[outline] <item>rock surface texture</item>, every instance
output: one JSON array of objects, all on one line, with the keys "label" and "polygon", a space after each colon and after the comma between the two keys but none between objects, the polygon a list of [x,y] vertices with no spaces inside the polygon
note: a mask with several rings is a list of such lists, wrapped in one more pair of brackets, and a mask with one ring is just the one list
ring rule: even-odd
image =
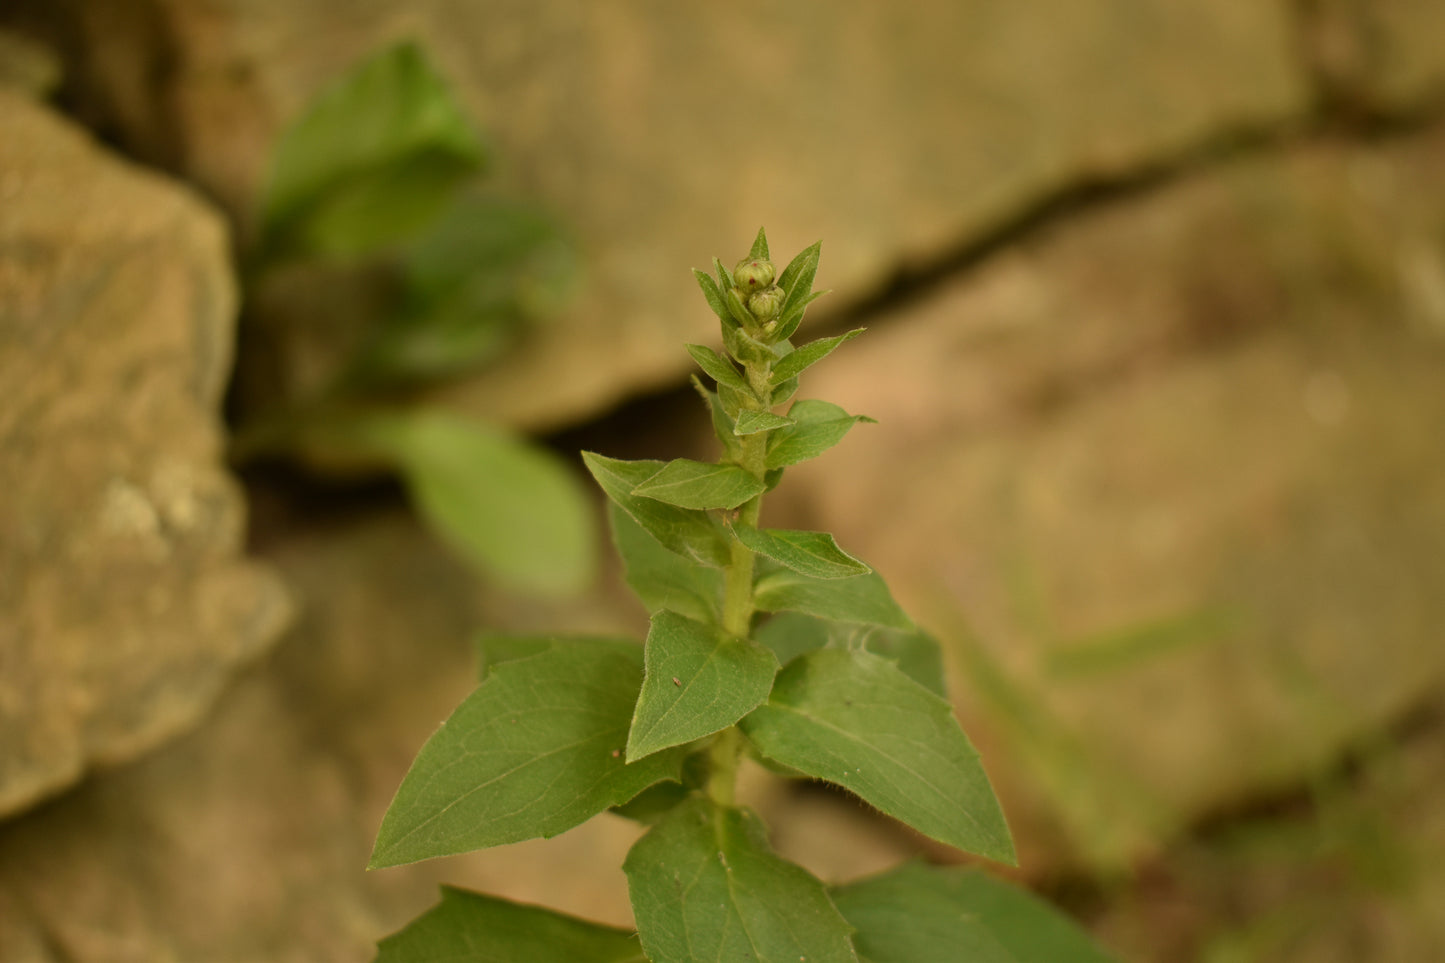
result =
[{"label": "rock surface texture", "polygon": [[[567,311],[482,375],[431,390],[428,400],[524,428],[576,427],[598,450],[630,458],[687,455],[648,405],[586,428],[618,400],[660,385],[698,418],[681,344],[717,336],[688,268],[740,256],[761,223],[779,252],[824,239],[819,285],[837,290],[811,312],[802,339],[870,327],[807,374],[802,392],[874,417],[818,463],[796,467],[765,509],[768,526],[826,529],[885,576],[902,603],[945,642],[959,708],[1000,787],[1031,877],[1104,871],[1092,915],[1124,959],[1445,960],[1441,931],[1445,548],[1445,6],[1437,0],[1078,0],[684,4],[566,0],[8,0],[0,20],[62,54],[66,109],[134,157],[195,183],[230,214],[244,250],[273,138],[331,78],[393,39],[418,37],[498,148],[494,185],[547,205],[579,239],[586,281]],[[263,481],[255,548],[305,603],[284,644],[222,696],[217,711],[190,735],[0,826],[0,961],[354,961],[452,882],[619,923],[629,916],[617,863],[637,829],[609,816],[556,839],[366,875],[371,834],[416,749],[472,683],[467,637],[478,627],[639,629],[610,599],[546,610],[488,596],[375,489],[333,499]],[[229,367],[233,298],[218,222],[183,192],[117,162],[42,109],[6,98],[0,112],[0,815],[60,789],[91,761],[118,761],[194,723],[233,668],[274,638],[287,608],[273,578],[239,557],[240,501],[217,462],[216,399]],[[834,879],[876,869],[921,844],[817,791],[805,800],[761,796],[786,855]],[[328,310],[343,321],[370,293],[305,282],[288,318]],[[294,372],[337,348],[320,323],[282,339]]]},{"label": "rock surface texture", "polygon": [[236,299],[221,220],[189,192],[119,160],[45,108],[0,90],[0,306],[0,606],[0,814],[14,812],[73,783],[92,765],[115,765],[195,726],[238,663],[253,658],[278,636],[290,608],[275,576],[240,555],[245,515],[240,492],[221,464],[220,398],[230,366]]},{"label": "rock surface texture", "polygon": [[1077,179],[1116,174],[1230,134],[1289,119],[1308,108],[1309,86],[1292,59],[1293,29],[1286,3],[1237,0],[1012,2],[876,4],[864,0],[676,6],[639,0],[614,3],[444,0],[144,0],[127,16],[111,3],[79,2],[65,15],[68,36],[92,64],[123,35],[128,53],[72,85],[83,108],[138,155],[185,173],[246,221],[252,219],[273,139],[315,93],[354,62],[398,36],[421,37],[498,147],[502,181],[559,212],[577,234],[589,282],[568,314],[541,332],[504,366],[443,392],[452,407],[527,426],[555,426],[686,371],[676,343],[710,336],[688,268],[737,259],[765,219],[778,249],[794,250],[825,237],[825,261],[841,302],[877,288],[898,267],[929,258]]},{"label": "rock surface texture", "polygon": [[1033,764],[1090,857],[1128,864],[1198,816],[1295,783],[1362,738],[1406,713],[1445,682],[1439,626],[1445,617],[1445,492],[1437,427],[1445,417],[1445,198],[1430,185],[1445,162],[1445,138],[1439,130],[1386,145],[1313,147],[1220,166],[1090,215],[999,257],[885,322],[817,368],[808,391],[880,419],[881,427],[857,430],[826,460],[789,470],[796,514],[835,530],[841,544],[872,563],[971,660],[975,709],[993,730],[1023,739],[999,755]]}]

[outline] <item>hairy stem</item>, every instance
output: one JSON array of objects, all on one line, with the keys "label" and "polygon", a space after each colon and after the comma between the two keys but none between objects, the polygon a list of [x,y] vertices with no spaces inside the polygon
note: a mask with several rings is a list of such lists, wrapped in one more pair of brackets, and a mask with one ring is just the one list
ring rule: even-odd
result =
[{"label": "hairy stem", "polygon": [[[731,542],[731,557],[726,571],[722,625],[727,634],[742,638],[748,637],[754,612],[753,589],[755,554],[734,537]],[[731,805],[742,744],[741,732],[734,726],[720,732],[714,739],[709,751],[708,794],[720,805]],[[759,432],[741,437],[741,467],[761,479],[766,474],[766,433]],[[735,524],[756,528],[760,513],[762,498],[761,493],[740,506]],[[755,385],[767,385],[770,366],[748,367],[748,379]]]}]

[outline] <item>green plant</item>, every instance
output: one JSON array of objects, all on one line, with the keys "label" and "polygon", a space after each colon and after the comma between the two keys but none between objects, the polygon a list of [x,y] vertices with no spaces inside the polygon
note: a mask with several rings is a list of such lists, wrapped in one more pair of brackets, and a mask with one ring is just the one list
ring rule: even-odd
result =
[{"label": "green plant", "polygon": [[[586,498],[563,461],[509,431],[414,400],[416,389],[475,371],[502,355],[524,328],[546,316],[559,304],[573,270],[573,257],[558,225],[536,207],[479,186],[492,155],[439,73],[416,43],[403,41],[358,64],[314,99],[278,140],[261,206],[258,242],[247,263],[248,294],[299,271],[308,286],[342,284],[371,291],[371,298],[354,300],[327,333],[336,344],[326,377],[300,397],[279,397],[270,378],[254,394],[233,448],[239,458],[281,454],[344,464],[384,467],[400,474],[420,515],[443,539],[489,575],[526,590],[561,593],[578,589],[590,578],[595,550]],[[332,311],[324,298],[312,310]],[[277,340],[298,337],[288,329]]]},{"label": "green plant", "polygon": [[859,331],[794,347],[790,341],[812,299],[820,245],[805,249],[777,276],[761,230],[748,256],[731,271],[715,260],[715,274],[696,273],[706,300],[721,321],[725,355],[696,344],[687,348],[717,389],[696,382],[723,448],[719,461],[623,461],[585,452],[587,466],[610,499],[610,524],[630,584],[652,615],[647,640],[545,637],[485,639],[483,681],[421,750],[380,826],[370,866],[383,867],[559,833],[610,809],[649,825],[623,864],[638,930],[635,934],[476,894],[446,889],[441,904],[380,945],[380,961],[732,961],[1090,961],[1107,959],[1067,921],[1029,895],[974,870],[910,864],[879,877],[832,887],[771,852],[760,821],[733,798],[738,763],[748,755],[788,776],[829,781],[938,841],[1002,862],[1013,862],[1014,845],[986,775],[946,701],[938,645],[899,609],[883,580],[824,533],[760,528],[760,504],[787,467],[825,452],[863,418],[825,401],[791,401],[801,374]]}]

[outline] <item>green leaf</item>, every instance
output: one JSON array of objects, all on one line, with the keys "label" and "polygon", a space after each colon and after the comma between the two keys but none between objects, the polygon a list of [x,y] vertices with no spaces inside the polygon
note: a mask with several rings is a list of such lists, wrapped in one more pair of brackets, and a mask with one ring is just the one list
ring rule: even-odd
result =
[{"label": "green leaf", "polygon": [[632,494],[653,499],[681,508],[698,510],[734,508],[764,491],[764,483],[739,466],[704,463],[688,459],[674,459],[661,468],[658,472],[634,488]]},{"label": "green leaf", "polygon": [[462,195],[405,253],[400,265],[403,288],[401,304],[361,349],[346,373],[350,385],[389,386],[458,375],[498,356],[529,325],[554,313],[564,302],[576,274],[576,254],[559,225],[536,206],[510,199],[472,192]]},{"label": "green leaf", "polygon": [[269,258],[297,253],[350,257],[402,240],[432,220],[460,184],[482,168],[485,159],[482,143],[445,82],[416,44],[408,42],[395,46],[360,65],[314,100],[305,113],[286,130],[277,146],[262,205],[262,244]]},{"label": "green leaf", "polygon": [[654,614],[646,645],[646,675],[633,718],[627,745],[627,760],[632,760],[712,734],[733,724],[766,700],[779,664],[770,650],[752,641],[728,636],[717,626],[699,622],[664,609]]},{"label": "green leaf", "polygon": [[751,259],[761,258],[766,260],[770,258],[769,250],[764,228],[761,227],[753,243],[748,256]]},{"label": "green leaf", "polygon": [[844,578],[820,579],[776,565],[762,566],[755,585],[755,607],[763,612],[794,611],[838,621],[863,623],[910,631],[914,624],[892,598],[885,582],[876,572]]},{"label": "green leaf", "polygon": [[609,458],[590,452],[583,452],[582,457],[589,471],[614,504],[621,508],[663,546],[681,557],[716,566],[727,565],[730,560],[730,539],[721,524],[703,511],[692,511],[633,494],[635,487],[659,473],[664,463],[654,460],[627,461]]},{"label": "green leaf", "polygon": [[722,445],[727,459],[735,462],[741,459],[741,445],[734,431],[734,422],[725,409],[718,394],[705,387],[697,376],[693,374],[691,382],[708,407],[715,435]]},{"label": "green leaf", "polygon": [[776,856],[767,845],[765,833],[755,816],[744,810],[715,807],[710,801],[696,797],[668,814],[633,846],[623,866],[643,947],[649,959],[671,963],[716,963],[736,960],[757,963],[856,963],[848,926],[831,902],[821,882],[797,866]]},{"label": "green leaf", "polygon": [[855,423],[862,421],[872,423],[873,419],[857,415],[850,415],[841,407],[825,401],[805,399],[797,402],[789,409],[788,416],[797,423],[793,426],[780,430],[770,437],[767,458],[767,468],[785,467],[813,458],[837,444]]},{"label": "green leaf", "polygon": [[735,424],[734,432],[738,437],[788,426],[794,424],[792,419],[765,411],[747,409],[740,412]]},{"label": "green leaf", "polygon": [[634,645],[629,652],[613,641],[559,640],[549,651],[498,665],[421,749],[383,819],[369,866],[377,868],[558,834],[666,779],[679,780],[683,757],[682,751],[660,753],[630,765],[622,757],[634,704],[642,682],[642,651]]},{"label": "green leaf", "polygon": [[795,658],[809,651],[840,643],[834,628],[836,626],[861,633],[873,628],[849,623],[836,623],[795,612],[782,612],[771,617],[753,631],[753,638],[772,649],[784,668]]},{"label": "green leaf", "polygon": [[724,342],[728,352],[742,363],[774,363],[777,357],[773,347],[754,339],[741,326],[724,329]]},{"label": "green leaf", "polygon": [[804,296],[810,291],[820,258],[821,244],[820,240],[797,254],[784,269],[777,281],[779,287],[783,289],[786,295],[784,310],[796,300]]},{"label": "green leaf", "polygon": [[581,644],[593,649],[612,648],[620,654],[634,661],[641,646],[637,639],[625,637],[587,636],[556,633],[533,635],[518,635],[484,632],[474,640],[474,650],[478,656],[479,670],[478,679],[483,682],[493,669],[503,663],[519,661],[559,648]]},{"label": "green leaf", "polygon": [[1011,864],[1015,857],[1008,829],[976,752],[957,723],[949,704],[902,673],[893,663],[866,652],[820,649],[797,658],[778,676],[769,701],[742,721],[743,729],[761,753],[779,763],[848,789],[881,811],[946,844]]},{"label": "green leaf", "polygon": [[694,268],[693,272],[703,292],[708,304],[721,320],[727,321],[729,315],[726,300],[718,286],[711,276],[706,273]]},{"label": "green leaf", "polygon": [[840,549],[830,533],[790,530],[758,529],[740,525],[733,528],[735,536],[748,548],[757,553],[771,558],[796,572],[821,579],[839,579],[868,573],[872,570],[865,564]]},{"label": "green leaf", "polygon": [[744,395],[724,385],[719,385],[717,394],[724,410],[731,418],[735,419],[741,411],[745,410],[745,403],[751,403],[752,395]]},{"label": "green leaf", "polygon": [[725,384],[739,391],[752,393],[748,383],[732,364],[712,349],[704,346],[689,344],[685,348],[704,371],[720,384]]},{"label": "green leaf", "polygon": [[516,903],[443,885],[441,903],[379,943],[375,963],[530,963],[565,960],[569,963],[647,963],[636,934],[568,916],[539,907]]},{"label": "green leaf", "polygon": [[780,360],[774,367],[769,380],[775,385],[795,377],[807,368],[821,360],[843,343],[863,333],[864,328],[857,328],[843,335],[816,340],[800,347]]},{"label": "green leaf", "polygon": [[735,322],[745,328],[755,323],[751,315],[736,288],[729,288],[725,294],[725,298],[731,315]]},{"label": "green leaf", "polygon": [[725,292],[733,286],[732,275],[726,266],[722,263],[720,259],[714,256],[712,260],[718,279],[718,287],[720,292]]},{"label": "green leaf", "polygon": [[550,452],[491,426],[424,409],[409,413],[366,416],[348,424],[340,435],[366,450],[393,461],[400,470],[416,508],[433,530],[467,559],[516,588],[552,594],[578,592],[592,576],[595,553],[593,523],[587,498],[565,462]]},{"label": "green leaf", "polygon": [[[477,657],[479,681],[484,680],[494,667],[500,664],[530,657],[553,648],[558,637],[549,635],[535,636],[519,636],[497,633],[484,632],[474,639],[474,650]],[[628,640],[631,645],[637,645],[635,641]]]},{"label": "green leaf", "polygon": [[948,697],[940,645],[934,637],[922,630],[904,631],[819,618],[796,612],[782,612],[765,621],[753,634],[756,640],[772,649],[784,666],[805,652],[828,646],[848,650],[862,648],[896,663],[906,675],[941,697]]},{"label": "green leaf", "polygon": [[654,825],[666,814],[687,800],[692,794],[692,790],[678,782],[663,782],[650,787],[633,799],[609,810],[615,814],[645,825]]},{"label": "green leaf", "polygon": [[976,869],[960,867],[930,867],[913,862],[881,875],[831,890],[841,914],[858,930],[852,937],[860,958],[868,963],[955,963],[961,959],[981,963],[1115,963],[1114,958],[1102,951],[1078,925],[1036,896]]},{"label": "green leaf", "polygon": [[609,507],[609,517],[615,546],[624,564],[626,580],[651,615],[665,608],[704,622],[719,620],[723,585],[722,570],[679,557],[662,546],[616,504]]},{"label": "green leaf", "polygon": [[784,403],[791,399],[798,389],[799,383],[798,378],[792,378],[774,387],[770,395],[769,404],[775,407]]},{"label": "green leaf", "polygon": [[780,338],[788,338],[792,336],[801,324],[807,307],[813,302],[832,292],[828,290],[813,292],[790,306],[786,306],[779,316],[777,329],[774,335]]}]

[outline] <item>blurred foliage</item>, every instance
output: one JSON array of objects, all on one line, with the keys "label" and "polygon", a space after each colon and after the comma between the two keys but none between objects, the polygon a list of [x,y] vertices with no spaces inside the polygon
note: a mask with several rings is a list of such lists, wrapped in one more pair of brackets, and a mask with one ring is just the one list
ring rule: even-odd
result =
[{"label": "blurred foliage", "polygon": [[354,270],[358,281],[380,270],[390,279],[375,313],[354,319],[361,336],[318,395],[242,423],[236,443],[237,456],[326,453],[389,467],[403,477],[418,512],[448,544],[488,574],[523,590],[553,594],[578,590],[591,578],[594,554],[593,530],[583,489],[560,458],[493,425],[479,424],[407,401],[406,390],[472,373],[501,356],[524,329],[560,308],[576,270],[575,255],[559,224],[529,203],[487,192],[478,185],[493,155],[419,45],[406,41],[369,58],[320,94],[279,139],[262,203],[260,242],[247,267],[250,285],[282,265],[317,263]]}]

